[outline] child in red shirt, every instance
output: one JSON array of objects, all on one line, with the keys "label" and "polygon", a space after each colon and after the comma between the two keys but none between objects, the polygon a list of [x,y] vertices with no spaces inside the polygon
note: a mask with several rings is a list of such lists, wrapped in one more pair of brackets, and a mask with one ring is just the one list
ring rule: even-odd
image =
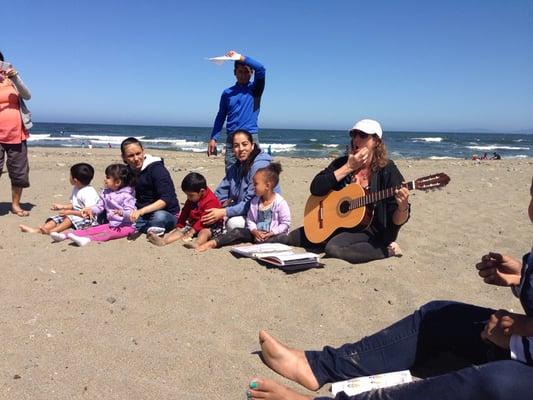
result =
[{"label": "child in red shirt", "polygon": [[207,185],[205,177],[198,173],[192,172],[184,177],[181,184],[181,188],[186,195],[187,199],[178,219],[177,228],[164,237],[160,237],[155,233],[148,233],[148,241],[159,246],[163,246],[181,239],[182,241],[187,242],[197,235],[196,242],[187,244],[187,247],[194,248],[223,233],[223,218],[208,226],[204,225],[201,221],[201,217],[205,214],[206,210],[223,207],[218,199]]}]

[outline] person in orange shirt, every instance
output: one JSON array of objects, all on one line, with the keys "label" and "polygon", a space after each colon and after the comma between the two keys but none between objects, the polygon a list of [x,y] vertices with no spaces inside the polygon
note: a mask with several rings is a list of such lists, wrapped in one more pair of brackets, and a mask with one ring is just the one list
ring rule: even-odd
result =
[{"label": "person in orange shirt", "polygon": [[27,140],[29,136],[29,130],[32,126],[30,114],[23,101],[31,98],[30,92],[21,79],[17,70],[13,68],[11,64],[4,62],[4,56],[0,52],[0,99],[0,176],[3,172],[4,163],[6,164],[12,188],[12,199],[11,212],[21,217],[29,216],[29,212],[21,208],[20,202],[23,189],[29,187],[29,169],[27,153]]}]

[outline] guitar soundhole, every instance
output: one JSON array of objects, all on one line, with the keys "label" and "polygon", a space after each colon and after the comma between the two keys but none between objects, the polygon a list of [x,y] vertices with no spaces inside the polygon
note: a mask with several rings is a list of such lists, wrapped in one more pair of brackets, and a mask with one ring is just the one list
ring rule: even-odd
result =
[{"label": "guitar soundhole", "polygon": [[350,205],[349,201],[342,201],[339,206],[339,211],[343,214],[349,213],[350,209],[349,207]]}]

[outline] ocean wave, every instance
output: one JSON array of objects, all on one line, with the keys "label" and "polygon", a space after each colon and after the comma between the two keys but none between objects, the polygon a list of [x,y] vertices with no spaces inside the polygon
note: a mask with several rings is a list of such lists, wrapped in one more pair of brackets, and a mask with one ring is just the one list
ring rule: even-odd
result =
[{"label": "ocean wave", "polygon": [[50,136],[50,134],[31,134],[29,138],[27,140],[29,141],[44,140],[49,138]]},{"label": "ocean wave", "polygon": [[440,142],[444,139],[441,137],[418,137],[414,138],[410,138],[413,140],[411,141],[433,142]]},{"label": "ocean wave", "polygon": [[[123,140],[127,139],[130,136],[121,136],[99,135],[87,135],[71,134],[70,137],[76,139],[88,140],[98,142],[113,143],[117,144],[116,143],[120,144]],[[136,139],[140,140],[144,138],[144,136],[135,136]]]},{"label": "ocean wave", "polygon": [[29,141],[53,141],[73,142],[75,141],[71,138],[67,137],[53,137],[49,135],[45,135],[31,134],[28,140]]},{"label": "ocean wave", "polygon": [[196,153],[200,153],[207,152],[207,147],[202,148],[194,147],[184,147],[180,149],[183,151],[187,151]]},{"label": "ocean wave", "polygon": [[341,145],[337,144],[323,144],[320,146],[328,148],[333,148],[338,147]]},{"label": "ocean wave", "polygon": [[296,144],[291,144],[271,143],[260,143],[260,147],[263,149],[268,149],[269,146],[273,151],[290,151],[290,149],[294,149],[296,146]]},{"label": "ocean wave", "polygon": [[530,150],[530,148],[528,147],[505,146],[496,145],[490,145],[486,146],[466,146],[467,148],[475,150],[481,150],[485,151],[496,150]]},{"label": "ocean wave", "polygon": [[460,159],[459,157],[443,156],[430,156],[429,159],[435,160],[439,160],[456,159]]}]

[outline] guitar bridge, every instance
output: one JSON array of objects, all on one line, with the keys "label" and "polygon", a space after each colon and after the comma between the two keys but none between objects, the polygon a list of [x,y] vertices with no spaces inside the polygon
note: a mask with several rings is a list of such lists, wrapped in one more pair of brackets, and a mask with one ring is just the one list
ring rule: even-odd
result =
[{"label": "guitar bridge", "polygon": [[318,216],[318,220],[319,228],[322,229],[323,229],[323,218],[324,220],[323,213],[323,201],[320,201],[319,205]]}]

